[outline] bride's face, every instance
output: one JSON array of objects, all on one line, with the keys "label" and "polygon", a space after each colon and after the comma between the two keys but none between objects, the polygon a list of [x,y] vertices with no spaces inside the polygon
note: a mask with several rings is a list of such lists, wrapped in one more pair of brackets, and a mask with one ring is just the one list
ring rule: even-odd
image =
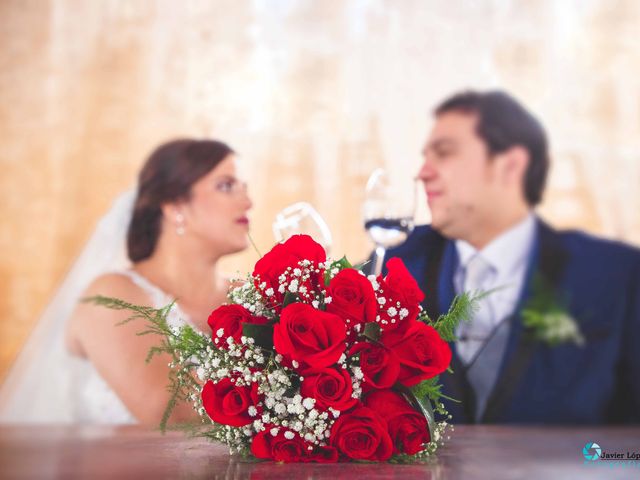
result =
[{"label": "bride's face", "polygon": [[207,243],[218,254],[225,254],[234,253],[245,249],[248,245],[249,220],[247,216],[248,211],[253,205],[248,195],[246,184],[237,177],[234,155],[229,155],[211,171],[192,185],[190,199],[182,205],[180,210],[184,217],[185,235],[193,236]]}]

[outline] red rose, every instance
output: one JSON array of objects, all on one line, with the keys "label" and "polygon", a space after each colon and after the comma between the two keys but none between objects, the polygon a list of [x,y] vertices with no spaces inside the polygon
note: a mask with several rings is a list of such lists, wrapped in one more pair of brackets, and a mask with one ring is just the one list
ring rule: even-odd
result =
[{"label": "red rose", "polygon": [[[208,319],[208,324],[212,331],[212,336],[214,344],[220,348],[224,349],[228,349],[227,338],[232,337],[235,343],[239,343],[242,335],[242,323],[263,324],[269,323],[269,319],[252,315],[247,309],[240,305],[233,304],[231,305],[223,305],[219,307],[211,313]],[[217,335],[219,329],[223,329],[222,337]]]},{"label": "red rose", "polygon": [[381,417],[387,421],[389,432],[394,445],[394,453],[405,453],[411,455],[423,450],[426,443],[430,442],[430,438],[427,420],[424,415],[414,409],[402,395],[391,389],[374,391],[367,396],[364,402],[365,406],[379,413]]},{"label": "red rose", "polygon": [[[265,430],[256,434],[252,441],[251,447],[251,451],[257,458],[274,460],[280,462],[304,462],[315,461],[321,463],[333,463],[337,461],[338,457],[336,449],[332,447],[315,446],[303,440],[298,434],[279,427],[274,427],[273,425],[265,425]],[[270,432],[275,428],[276,436]]]},{"label": "red rose", "polygon": [[215,422],[236,427],[244,426],[252,422],[255,419],[247,413],[250,406],[257,406],[259,398],[258,395],[258,386],[255,382],[248,386],[237,386],[232,382],[230,378],[224,378],[216,383],[208,381],[203,388],[201,394],[203,406],[209,417]]},{"label": "red rose", "polygon": [[357,404],[357,400],[352,397],[353,390],[351,377],[346,369],[325,368],[304,371],[304,379],[300,388],[300,392],[303,397],[309,397],[316,400],[315,408],[321,410],[325,410],[330,407],[336,410],[345,411]]},{"label": "red rose", "polygon": [[[276,245],[256,263],[253,274],[256,288],[276,311],[279,311],[284,299],[284,293],[279,291],[279,277],[286,272],[288,267],[292,269],[299,268],[299,262],[303,260],[309,260],[313,269],[318,271],[313,273],[301,286],[305,287],[309,295],[323,287],[324,270],[318,268],[318,264],[326,262],[326,253],[321,245],[316,242],[308,235],[294,235],[284,242]],[[271,296],[265,293],[272,288]]]},{"label": "red rose", "polygon": [[274,327],[273,341],[276,352],[281,354],[289,359],[319,368],[327,367],[337,362],[345,350],[346,328],[341,318],[336,315],[318,310],[309,305],[300,303],[292,303],[282,310],[280,321]]},{"label": "red rose", "polygon": [[357,331],[352,331],[356,325],[362,326],[366,323],[375,321],[377,312],[377,304],[374,290],[369,280],[355,269],[344,269],[339,272],[331,281],[327,289],[327,293],[332,299],[331,303],[327,306],[326,311],[331,313],[335,313],[345,320],[350,338],[354,338],[357,334]]},{"label": "red rose", "polygon": [[[270,459],[281,462],[295,462],[308,461],[309,454],[306,443],[298,434],[279,428],[276,437],[271,434],[272,425],[266,425],[264,430],[256,434],[252,440],[251,451],[255,457],[263,459]],[[285,437],[285,431],[290,438]]]},{"label": "red rose", "polygon": [[375,344],[367,342],[359,342],[349,351],[350,355],[360,354],[360,364],[364,377],[364,387],[381,388],[388,388],[395,384],[400,372],[400,363],[396,354],[391,350],[381,344]]},{"label": "red rose", "polygon": [[387,429],[387,424],[377,413],[367,407],[358,407],[350,413],[341,415],[331,427],[330,445],[335,447],[342,455],[355,460],[384,461],[389,459],[393,452],[393,445]]},{"label": "red rose", "polygon": [[[382,290],[382,295],[386,300],[386,302],[378,305],[384,331],[399,328],[406,328],[408,322],[416,319],[420,310],[420,304],[424,299],[424,295],[415,280],[406,268],[402,260],[394,256],[386,263],[387,273],[386,278],[378,277],[378,282]],[[390,308],[395,309],[395,314],[390,313]],[[402,311],[406,308],[406,312]]]},{"label": "red rose", "polygon": [[438,375],[447,369],[451,361],[452,354],[448,344],[443,340],[434,328],[418,321],[412,321],[404,332],[397,330],[383,333],[381,340],[384,345],[394,351],[400,362],[399,381],[406,386],[412,386],[422,381]]},{"label": "red rose", "polygon": [[331,446],[314,446],[314,450],[311,454],[311,460],[320,463],[334,463],[338,461],[338,452],[336,448]]}]

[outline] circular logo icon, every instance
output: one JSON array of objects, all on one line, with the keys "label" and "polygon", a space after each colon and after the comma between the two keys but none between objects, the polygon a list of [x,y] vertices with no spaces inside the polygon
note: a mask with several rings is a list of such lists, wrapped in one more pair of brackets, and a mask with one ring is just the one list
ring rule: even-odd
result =
[{"label": "circular logo icon", "polygon": [[598,460],[601,455],[601,447],[597,443],[591,442],[587,442],[582,451],[584,458],[588,460]]}]

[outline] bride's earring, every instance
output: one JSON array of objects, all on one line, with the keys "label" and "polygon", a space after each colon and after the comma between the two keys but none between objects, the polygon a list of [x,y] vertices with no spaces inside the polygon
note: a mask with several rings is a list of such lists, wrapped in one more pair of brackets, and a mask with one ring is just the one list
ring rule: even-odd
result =
[{"label": "bride's earring", "polygon": [[176,232],[179,236],[183,236],[185,232],[184,222],[184,218],[183,214],[179,213],[177,213],[175,219],[177,225],[176,228]]}]

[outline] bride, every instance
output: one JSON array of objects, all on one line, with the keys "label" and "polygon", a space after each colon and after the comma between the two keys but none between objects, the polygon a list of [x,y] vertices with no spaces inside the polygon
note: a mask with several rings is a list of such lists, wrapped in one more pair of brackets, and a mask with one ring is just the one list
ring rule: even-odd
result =
[{"label": "bride", "polygon": [[[251,206],[245,184],[237,179],[233,151],[224,143],[208,140],[178,140],[161,145],[152,153],[140,173],[135,200],[121,198],[99,227],[33,334],[8,377],[0,394],[0,421],[9,422],[158,423],[167,403],[168,356],[158,355],[149,363],[144,362],[148,351],[160,339],[152,335],[138,336],[143,326],[137,321],[118,326],[119,322],[129,317],[130,312],[113,310],[87,303],[76,303],[83,296],[101,295],[119,298],[131,303],[159,308],[178,299],[169,321],[176,326],[186,322],[199,331],[208,332],[207,319],[211,311],[225,301],[230,282],[218,272],[217,261],[225,255],[241,251],[247,247],[248,220],[246,215]],[[117,257],[110,252],[125,244],[124,232],[116,239],[105,227],[116,228],[126,223],[126,250],[129,262],[128,268],[117,269]],[[180,422],[198,418],[190,404],[178,404],[169,421]]]}]

